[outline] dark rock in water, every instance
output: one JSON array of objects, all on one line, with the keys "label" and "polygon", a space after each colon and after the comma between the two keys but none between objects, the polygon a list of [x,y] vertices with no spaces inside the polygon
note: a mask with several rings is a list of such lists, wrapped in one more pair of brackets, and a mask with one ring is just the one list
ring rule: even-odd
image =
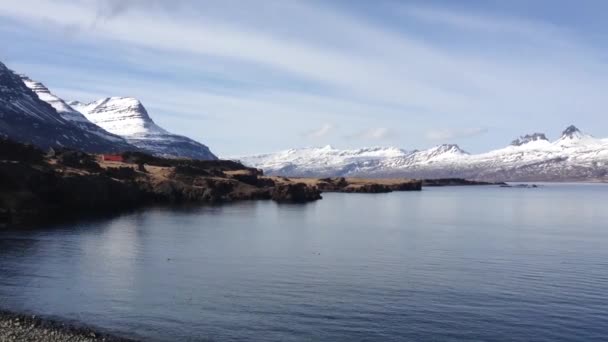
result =
[{"label": "dark rock in water", "polygon": [[273,200],[278,202],[285,203],[303,203],[317,200],[322,199],[321,193],[318,188],[309,186],[303,183],[294,183],[290,184],[280,184],[275,186],[271,196]]},{"label": "dark rock in water", "polygon": [[499,186],[502,188],[526,188],[524,189],[533,188],[538,188],[539,186],[535,184],[517,184],[513,185],[509,184],[503,184]]},{"label": "dark rock in water", "polygon": [[347,186],[342,189],[342,192],[351,193],[388,193],[393,191],[389,185],[380,184],[372,183],[373,184],[351,185]]},{"label": "dark rock in water", "polygon": [[416,182],[406,182],[388,185],[392,191],[420,191],[422,188],[422,184],[421,180]]},{"label": "dark rock in water", "polygon": [[501,182],[489,182],[469,180],[460,178],[437,178],[435,179],[426,179],[422,180],[422,186],[460,186],[483,185],[502,185],[506,183]]}]

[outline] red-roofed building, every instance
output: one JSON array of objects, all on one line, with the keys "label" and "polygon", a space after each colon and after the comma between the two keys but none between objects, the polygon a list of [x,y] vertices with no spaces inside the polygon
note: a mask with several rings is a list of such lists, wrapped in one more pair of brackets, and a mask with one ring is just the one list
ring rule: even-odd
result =
[{"label": "red-roofed building", "polygon": [[101,156],[102,161],[123,162],[124,160],[122,156],[123,155],[115,154],[104,154]]}]

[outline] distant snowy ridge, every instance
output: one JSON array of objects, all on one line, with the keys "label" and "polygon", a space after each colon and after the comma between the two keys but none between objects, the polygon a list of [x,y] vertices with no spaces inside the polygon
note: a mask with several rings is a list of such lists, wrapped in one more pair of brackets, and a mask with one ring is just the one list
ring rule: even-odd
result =
[{"label": "distant snowy ridge", "polygon": [[250,166],[262,169],[268,174],[288,176],[313,176],[318,177],[335,176],[387,177],[437,178],[452,177],[497,181],[578,181],[582,180],[601,181],[608,180],[608,139],[598,139],[583,133],[574,126],[569,126],[562,134],[560,138],[553,142],[548,141],[545,135],[541,133],[528,134],[516,139],[507,147],[485,153],[472,155],[452,144],[439,145],[429,149],[408,151],[392,147],[354,150],[340,150],[329,147],[295,149],[269,154],[239,157],[237,159]]},{"label": "distant snowy ridge", "polygon": [[208,147],[192,139],[171,133],[160,127],[154,122],[141,102],[135,98],[127,97],[110,97],[89,103],[83,103],[75,101],[69,103],[70,107],[81,113],[90,121],[109,132],[122,137],[131,144],[154,155],[165,157],[175,157],[199,159],[218,159]]}]

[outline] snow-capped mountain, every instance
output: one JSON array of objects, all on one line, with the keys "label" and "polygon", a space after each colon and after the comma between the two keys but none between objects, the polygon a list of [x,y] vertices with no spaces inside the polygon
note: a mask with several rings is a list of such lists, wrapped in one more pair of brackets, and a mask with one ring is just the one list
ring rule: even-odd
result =
[{"label": "snow-capped mountain", "polygon": [[62,118],[70,122],[74,125],[87,132],[98,136],[115,145],[117,149],[126,150],[137,150],[134,146],[128,144],[125,139],[117,135],[110,133],[87,119],[83,114],[75,110],[63,100],[52,93],[50,91],[44,84],[33,80],[25,75],[20,75],[23,83],[37,95],[39,99],[51,105]]},{"label": "snow-capped mountain", "polygon": [[356,173],[359,168],[387,159],[403,157],[411,153],[397,148],[367,148],[355,150],[342,150],[336,149],[328,145],[321,148],[312,148],[292,149],[276,153],[237,158],[241,161],[250,165],[264,169],[268,174],[311,176],[319,175],[352,174]]},{"label": "snow-capped mountain", "polygon": [[113,152],[120,151],[126,144],[115,141],[83,129],[78,125],[60,115],[52,105],[40,99],[36,93],[26,86],[22,78],[0,62],[0,135],[6,136],[14,140],[25,143],[31,143],[42,148],[57,147],[68,147],[94,153],[103,152]]},{"label": "snow-capped mountain", "polygon": [[318,148],[293,149],[277,153],[237,158],[247,165],[262,169],[268,174],[290,176],[316,176],[321,177],[334,176],[384,177],[439,178],[453,177],[494,181],[549,181],[608,180],[608,139],[598,139],[583,133],[574,126],[570,126],[564,131],[559,139],[551,143],[542,132],[526,135],[515,140],[507,147],[485,153],[472,155],[462,150],[456,145],[440,145],[427,150],[417,151],[407,151],[395,148],[375,148],[374,151],[400,151],[396,153],[376,153],[368,156],[368,149],[344,151],[326,147]]},{"label": "snow-capped mountain", "polygon": [[180,157],[198,159],[218,159],[207,146],[186,137],[170,133],[156,124],[150,117],[147,111],[138,99],[127,97],[110,97],[86,104],[75,101],[69,103],[70,107],[81,113],[90,121],[109,132],[122,137],[131,144],[145,151],[158,156],[171,157]]}]

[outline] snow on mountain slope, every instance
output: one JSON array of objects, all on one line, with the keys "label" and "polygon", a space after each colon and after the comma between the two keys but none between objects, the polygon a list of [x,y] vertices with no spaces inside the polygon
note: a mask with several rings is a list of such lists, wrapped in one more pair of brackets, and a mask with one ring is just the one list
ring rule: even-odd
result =
[{"label": "snow on mountain slope", "polygon": [[[498,181],[608,180],[608,139],[596,139],[579,131],[576,127],[572,126],[566,129],[557,141],[549,142],[544,134],[538,133],[523,136],[515,140],[507,147],[481,154],[471,155],[462,150],[456,145],[440,145],[427,150],[408,152],[394,148],[376,148],[380,150],[403,151],[399,154],[368,156],[359,152],[367,149],[343,151],[325,148],[319,149],[312,148],[293,150],[259,156],[244,157],[238,158],[247,165],[262,169],[268,174],[291,176],[341,176],[437,178],[452,177]],[[342,155],[348,155],[348,158],[336,158]]]},{"label": "snow on mountain slope", "polygon": [[27,87],[19,75],[15,73],[0,62],[0,134],[16,141],[33,144],[42,148],[57,147],[68,147],[94,153],[103,152],[115,152],[121,149],[116,144],[84,130],[61,116],[54,107],[39,98],[37,94]]},{"label": "snow on mountain slope", "polygon": [[41,83],[30,79],[30,78],[24,75],[20,75],[21,78],[24,84],[29,88],[43,101],[51,105],[59,114],[62,118],[70,122],[85,131],[96,135],[103,139],[107,140],[112,143],[116,144],[118,149],[119,148],[126,150],[132,149],[135,150],[134,146],[129,145],[125,139],[117,135],[108,132],[102,128],[88,120],[83,114],[69,106],[65,101],[51,93],[49,89]]},{"label": "snow on mountain slope", "polygon": [[239,158],[235,158],[249,165],[255,165],[255,167],[263,169],[272,174],[282,174],[306,176],[307,175],[321,175],[319,176],[357,172],[358,168],[378,162],[381,160],[392,158],[404,157],[412,153],[407,151],[392,147],[384,148],[380,147],[359,149],[355,150],[342,150],[336,149],[328,145],[321,148],[312,148],[292,149],[276,153],[259,155]]},{"label": "snow on mountain slope", "polygon": [[71,107],[83,114],[88,120],[108,131],[124,138],[131,144],[143,150],[158,156],[191,158],[196,159],[218,159],[207,146],[186,137],[170,133],[159,126],[152,120],[141,102],[136,99],[128,97],[110,97],[86,104],[75,101],[68,103]]}]

